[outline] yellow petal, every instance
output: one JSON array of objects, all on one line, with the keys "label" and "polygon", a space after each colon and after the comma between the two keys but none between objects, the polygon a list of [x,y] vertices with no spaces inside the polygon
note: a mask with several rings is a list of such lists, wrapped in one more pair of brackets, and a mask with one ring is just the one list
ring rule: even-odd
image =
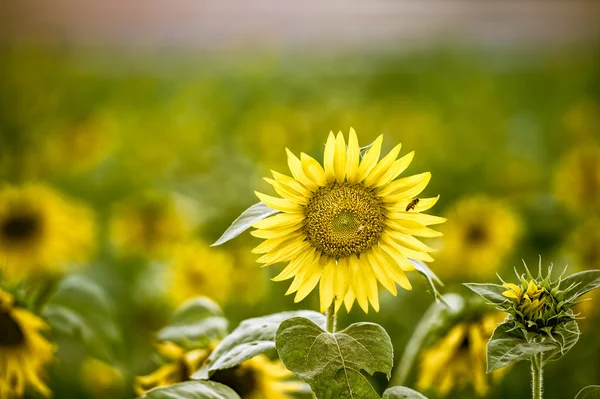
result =
[{"label": "yellow petal", "polygon": [[377,258],[379,265],[385,268],[388,275],[403,288],[407,290],[412,290],[412,286],[402,268],[401,262],[410,263],[402,255],[395,252],[394,250],[382,245],[381,247],[373,247],[373,255]]},{"label": "yellow petal", "polygon": [[359,182],[365,179],[378,162],[380,154],[382,143],[383,137],[381,134],[372,144],[360,163],[358,171],[358,180]]},{"label": "yellow petal", "polygon": [[255,191],[255,195],[266,205],[271,208],[279,211],[291,213],[295,212],[299,212],[303,210],[302,206],[299,205],[287,199],[274,197]]},{"label": "yellow petal", "polygon": [[303,241],[297,241],[299,242],[294,242],[287,246],[283,248],[273,251],[267,253],[262,256],[255,261],[258,263],[262,263],[266,266],[276,263],[284,262],[292,259],[299,253],[305,250],[312,245],[307,242]]},{"label": "yellow petal", "polygon": [[336,262],[332,257],[325,266],[323,270],[319,284],[320,298],[320,304],[321,312],[325,312],[333,301],[334,299],[335,273],[336,275]]},{"label": "yellow petal", "polygon": [[400,220],[394,220],[388,219],[385,224],[392,230],[398,231],[407,234],[419,237],[438,237],[443,235],[442,233],[431,229],[417,222],[412,221]]},{"label": "yellow petal", "polygon": [[327,184],[327,180],[325,176],[325,173],[321,165],[315,159],[302,152],[301,157],[302,168],[306,176],[318,186],[323,186]]},{"label": "yellow petal", "polygon": [[445,218],[426,214],[415,212],[392,212],[385,214],[389,219],[396,220],[401,220],[414,221],[426,226],[431,225],[444,223],[446,220]]},{"label": "yellow petal", "polygon": [[358,169],[360,154],[360,150],[356,133],[354,129],[350,128],[349,138],[348,145],[347,153],[346,176],[349,183],[353,184],[358,182]]},{"label": "yellow petal", "polygon": [[398,156],[401,148],[401,144],[398,144],[376,165],[366,178],[364,182],[365,186],[370,187],[375,186],[379,179],[384,176]]},{"label": "yellow petal", "polygon": [[362,277],[362,274],[360,261],[355,255],[351,255],[348,257],[349,263],[349,271],[351,276],[352,276],[350,284],[352,288],[353,292],[356,297],[358,303],[365,313],[368,313],[368,295],[366,283]]},{"label": "yellow petal", "polygon": [[295,296],[294,301],[296,303],[304,299],[315,287],[319,281],[321,277],[323,269],[319,261],[315,261],[312,265],[308,267],[299,286]]},{"label": "yellow petal", "polygon": [[394,161],[387,171],[374,183],[374,187],[379,187],[389,183],[407,169],[414,157],[414,151],[413,151],[399,159]]},{"label": "yellow petal", "polygon": [[336,270],[334,278],[334,291],[335,309],[337,313],[345,297],[348,290],[350,277],[349,272],[349,264],[346,257],[340,259],[337,263],[335,270]]},{"label": "yellow petal", "polygon": [[363,254],[368,257],[367,259],[373,270],[374,274],[377,279],[392,295],[396,296],[397,292],[394,280],[390,276],[387,272],[386,266],[380,262],[379,258],[374,255],[372,250]]},{"label": "yellow petal", "polygon": [[366,288],[367,294],[369,301],[376,312],[379,312],[379,303],[378,292],[377,279],[371,266],[366,259],[361,257],[360,263],[360,269],[362,273],[362,278]]},{"label": "yellow petal", "polygon": [[414,237],[409,235],[391,230],[386,230],[381,235],[380,239],[385,240],[392,240],[405,248],[411,249],[416,251],[427,252],[435,252],[436,250],[431,248],[420,241]]},{"label": "yellow petal", "polygon": [[347,312],[350,312],[354,303],[355,299],[355,296],[351,287],[352,286],[350,286],[344,299],[344,304],[346,308]]},{"label": "yellow petal", "polygon": [[345,142],[343,134],[340,132],[337,136],[335,143],[334,166],[334,170],[335,178],[339,184],[345,182],[346,166],[346,155],[347,151]]},{"label": "yellow petal", "polygon": [[293,240],[301,239],[299,238],[303,235],[302,232],[297,232],[295,233],[288,234],[275,238],[267,239],[260,244],[256,247],[251,250],[252,253],[258,254],[262,254],[276,249],[287,244]]},{"label": "yellow petal", "polygon": [[284,268],[284,270],[275,277],[270,280],[275,281],[283,281],[293,277],[297,274],[300,270],[309,266],[315,261],[315,256],[314,258],[315,250],[313,246],[300,253]]},{"label": "yellow petal", "polygon": [[256,222],[251,226],[258,229],[272,229],[281,228],[279,229],[288,228],[294,226],[300,223],[301,224],[305,217],[302,213],[280,213]]},{"label": "yellow petal", "polygon": [[414,198],[418,196],[427,186],[431,178],[431,172],[426,172],[420,174],[407,177],[396,180],[382,187],[377,193],[384,203],[391,203]]},{"label": "yellow petal", "polygon": [[271,170],[272,175],[277,182],[286,186],[302,195],[306,197],[311,197],[311,191],[305,187],[302,183],[293,178],[275,171]]},{"label": "yellow petal", "polygon": [[268,178],[262,178],[268,183],[269,183],[280,196],[286,199],[288,199],[296,203],[301,205],[305,205],[308,203],[309,197],[304,196],[291,189],[287,186],[280,183],[275,180]]},{"label": "yellow petal", "polygon": [[260,229],[251,231],[250,234],[255,237],[265,239],[272,239],[286,236],[290,239],[292,234],[298,232],[300,228],[294,226],[283,229]]},{"label": "yellow petal", "polygon": [[335,178],[335,165],[334,167],[336,141],[333,132],[330,132],[325,146],[324,159],[324,168],[326,176],[327,181],[332,182]]},{"label": "yellow petal", "polygon": [[301,183],[308,189],[311,191],[315,191],[318,187],[314,182],[305,175],[303,171],[301,162],[290,150],[286,148],[286,150],[288,157],[288,165],[292,174],[295,179]]}]

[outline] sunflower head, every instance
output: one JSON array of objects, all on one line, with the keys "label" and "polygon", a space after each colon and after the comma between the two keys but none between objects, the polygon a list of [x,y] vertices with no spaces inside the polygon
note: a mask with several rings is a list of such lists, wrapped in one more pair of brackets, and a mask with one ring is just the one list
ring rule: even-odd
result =
[{"label": "sunflower head", "polygon": [[280,213],[255,223],[252,235],[266,240],[252,251],[263,255],[256,261],[266,266],[276,263],[290,262],[274,280],[294,279],[287,294],[296,293],[295,302],[302,300],[319,284],[321,308],[322,312],[334,303],[336,312],[343,302],[349,311],[356,300],[366,313],[370,304],[374,309],[379,310],[378,282],[396,296],[396,284],[410,291],[411,285],[404,272],[415,270],[409,259],[432,262],[433,258],[428,254],[434,251],[415,237],[432,237],[441,235],[427,226],[444,222],[443,218],[422,214],[437,202],[438,197],[415,199],[427,185],[430,179],[430,172],[396,179],[411,163],[414,152],[397,159],[402,146],[398,145],[380,160],[382,136],[378,137],[362,156],[355,131],[351,129],[347,145],[341,132],[336,136],[331,132],[325,146],[323,165],[303,152],[299,158],[288,150],[288,163],[292,177],[273,171],[273,179],[265,179],[281,197],[256,193],[260,200]]},{"label": "sunflower head", "polygon": [[505,314],[498,312],[490,312],[476,316],[469,320],[464,320],[455,324],[421,355],[417,385],[421,391],[436,390],[441,397],[445,396],[454,389],[464,389],[471,385],[477,396],[483,397],[489,392],[492,380],[501,376],[504,370],[499,370],[493,373],[491,377],[486,374],[486,345],[495,328],[503,319]]},{"label": "sunflower head", "polygon": [[94,249],[95,226],[92,212],[85,207],[64,197],[50,188],[40,185],[27,185],[20,187],[6,186],[0,189],[0,257],[5,275],[9,278],[32,277],[42,274],[52,273],[60,271],[68,264],[86,261]]},{"label": "sunflower head", "polygon": [[573,149],[569,152],[561,162],[556,173],[555,180],[555,190],[556,195],[570,210],[578,212],[600,212],[600,147],[592,145]]},{"label": "sunflower head", "polygon": [[2,362],[3,371],[0,375],[0,398],[20,398],[24,396],[27,387],[31,388],[46,397],[50,395],[50,391],[43,381],[44,375],[44,367],[54,358],[55,346],[49,343],[42,334],[48,327],[42,320],[27,310],[14,306],[13,297],[0,289],[0,358]]}]

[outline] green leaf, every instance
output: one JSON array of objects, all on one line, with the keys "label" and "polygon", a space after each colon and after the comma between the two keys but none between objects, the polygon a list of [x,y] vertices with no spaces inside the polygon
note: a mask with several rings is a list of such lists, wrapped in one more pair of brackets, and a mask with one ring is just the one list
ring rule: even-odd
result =
[{"label": "green leaf", "polygon": [[464,285],[483,298],[492,304],[496,305],[500,305],[510,300],[503,296],[502,292],[506,291],[506,289],[500,285],[494,284],[467,283],[466,283]]},{"label": "green leaf", "polygon": [[560,287],[561,290],[564,290],[574,285],[574,288],[569,291],[569,296],[574,296],[573,300],[574,299],[581,296],[590,291],[600,287],[600,270],[590,270],[576,273],[566,278],[561,282]]},{"label": "green leaf", "polygon": [[552,338],[544,338],[550,343],[554,343],[555,347],[553,350],[544,353],[543,364],[560,359],[563,356],[577,343],[580,335],[580,332],[576,321],[573,320],[565,324],[554,327],[552,331]]},{"label": "green leaf", "polygon": [[445,305],[440,302],[436,302],[431,305],[419,322],[407,344],[393,377],[392,383],[396,385],[402,385],[406,382],[422,347],[432,331],[436,331],[447,322],[448,318],[460,313],[464,307],[464,300],[460,295],[454,294],[447,294],[443,297]]},{"label": "green leaf", "polygon": [[283,312],[261,317],[248,319],[244,321],[230,334],[222,340],[212,353],[205,365],[192,376],[193,379],[208,379],[212,374],[218,370],[231,368],[253,357],[270,350],[275,350],[275,338],[276,332],[282,321],[295,317],[303,317],[311,320],[322,326],[325,326],[325,317],[320,313],[312,311],[303,310],[301,311]]},{"label": "green leaf", "polygon": [[190,381],[179,383],[165,387],[157,388],[150,390],[140,397],[140,399],[240,399],[240,396],[232,389],[225,385],[211,381]]},{"label": "green leaf", "polygon": [[418,392],[409,388],[400,386],[396,386],[386,390],[383,395],[383,399],[427,399],[425,396]]},{"label": "green leaf", "polygon": [[205,346],[212,342],[221,340],[227,333],[228,321],[223,315],[222,311],[218,305],[209,299],[204,297],[199,297],[186,302],[176,310],[169,324],[157,333],[157,338],[161,341],[172,341],[180,346],[188,349]]},{"label": "green leaf", "polygon": [[592,385],[584,388],[576,395],[575,399],[600,399],[600,386],[598,385]]},{"label": "green leaf", "polygon": [[520,335],[518,330],[513,330],[513,324],[508,322],[504,322],[495,329],[487,345],[487,372],[489,373],[517,362],[524,360],[530,360],[531,357],[541,352],[547,352],[555,349],[556,345],[551,342],[528,342],[524,337]]},{"label": "green leaf", "polygon": [[42,311],[44,316],[55,332],[66,335],[84,344],[92,356],[109,362],[114,361],[113,344],[121,339],[120,331],[114,321],[115,316],[113,307],[103,289],[93,281],[83,277],[73,275],[65,278],[59,283],[54,293],[50,298]]},{"label": "green leaf", "polygon": [[363,370],[372,375],[376,372],[385,373],[389,379],[393,362],[393,350],[390,338],[381,326],[371,323],[354,323],[344,330],[333,334],[325,331],[310,320],[300,317],[294,317],[281,323],[276,335],[276,346],[281,359],[287,368],[310,385],[318,399],[345,399],[350,398],[381,399],[361,371]]},{"label": "green leaf", "polygon": [[444,286],[441,280],[435,274],[424,262],[417,260],[409,259],[417,271],[425,277],[428,283],[431,294],[433,295],[436,302],[445,303],[442,295],[440,294],[435,285],[436,283],[440,286]]},{"label": "green leaf", "polygon": [[274,214],[280,212],[269,207],[263,203],[259,202],[245,210],[231,225],[212,246],[218,246],[236,237],[251,227],[254,223]]}]

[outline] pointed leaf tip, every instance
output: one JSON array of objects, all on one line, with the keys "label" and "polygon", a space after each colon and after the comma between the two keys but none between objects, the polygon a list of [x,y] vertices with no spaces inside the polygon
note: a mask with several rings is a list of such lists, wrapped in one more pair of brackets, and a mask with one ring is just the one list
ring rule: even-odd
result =
[{"label": "pointed leaf tip", "polygon": [[260,201],[259,203],[253,205],[244,211],[231,225],[211,247],[218,246],[236,237],[251,227],[254,223],[274,214],[280,212],[269,207]]}]

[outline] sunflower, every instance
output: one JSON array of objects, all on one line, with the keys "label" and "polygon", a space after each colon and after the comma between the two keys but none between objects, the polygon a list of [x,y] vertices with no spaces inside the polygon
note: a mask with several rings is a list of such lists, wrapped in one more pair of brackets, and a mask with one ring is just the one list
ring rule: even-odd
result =
[{"label": "sunflower", "polygon": [[564,245],[561,251],[566,259],[566,263],[573,266],[578,270],[583,270],[600,269],[600,217],[589,218],[589,219],[568,236]]},{"label": "sunflower", "polygon": [[[224,384],[235,390],[242,399],[289,399],[286,393],[297,392],[303,384],[295,381],[288,381],[294,375],[287,370],[279,360],[273,362],[264,355],[259,355],[233,368],[219,371],[212,375],[211,380]],[[190,376],[201,367],[211,354],[213,347],[202,349],[196,349],[186,352],[173,343],[163,343],[159,348],[159,352],[171,361],[151,374],[136,378],[135,385],[135,390],[138,396],[151,389],[190,380]]]},{"label": "sunflower", "polygon": [[6,186],[0,189],[0,266],[7,278],[29,277],[59,271],[69,263],[82,262],[88,259],[94,247],[95,237],[95,227],[93,215],[89,209],[64,197],[49,187],[33,184],[20,187]]},{"label": "sunflower", "polygon": [[350,128],[348,146],[341,132],[335,137],[331,132],[325,147],[324,168],[315,159],[304,153],[298,158],[287,149],[288,162],[293,178],[273,171],[273,179],[265,179],[282,198],[256,193],[262,202],[280,213],[255,223],[252,235],[266,240],[253,249],[254,253],[265,254],[256,261],[265,265],[290,261],[286,268],[272,280],[278,281],[295,278],[286,294],[296,293],[295,302],[302,300],[319,284],[321,311],[325,310],[334,302],[336,312],[344,301],[348,312],[356,299],[363,311],[368,312],[369,302],[377,312],[379,308],[378,281],[396,296],[396,283],[409,291],[412,287],[404,272],[415,269],[408,258],[430,262],[434,259],[428,254],[433,250],[414,237],[431,237],[441,235],[425,226],[444,222],[446,219],[420,213],[434,206],[439,198],[420,198],[416,207],[409,207],[430,181],[430,173],[424,173],[395,180],[410,164],[414,155],[413,151],[397,160],[401,146],[397,145],[379,161],[383,137],[379,135],[361,159],[356,133]]},{"label": "sunflower", "polygon": [[511,251],[518,237],[520,229],[520,222],[517,215],[501,201],[482,196],[477,196],[461,199],[451,207],[446,215],[449,221],[442,229],[444,235],[442,248],[437,259],[444,266],[440,268],[440,274],[448,276],[460,276],[478,279],[484,278],[494,274],[503,260]]},{"label": "sunflower", "polygon": [[181,245],[174,252],[173,259],[167,272],[169,276],[169,295],[175,304],[179,304],[189,299],[199,296],[207,296],[222,304],[228,297],[232,287],[232,281],[234,260],[232,256],[226,252],[210,248],[206,243],[199,241],[192,241]]},{"label": "sunflower", "polygon": [[[419,374],[417,384],[418,389],[422,391],[435,389],[440,396],[445,396],[455,388],[464,389],[467,385],[471,385],[478,396],[485,396],[490,388],[490,380],[486,372],[486,344],[497,325],[503,321],[505,314],[500,312],[483,314],[479,319],[457,323],[436,343],[422,354],[420,358]],[[492,377],[496,379],[502,375],[503,370],[499,370],[492,373]]]},{"label": "sunflower", "polygon": [[556,173],[555,180],[554,191],[559,200],[563,202],[567,208],[573,211],[580,212],[595,212],[596,215],[600,214],[600,147],[592,145],[573,149],[569,152],[561,162]]},{"label": "sunflower", "polygon": [[49,328],[43,320],[23,308],[15,307],[12,296],[0,289],[0,397],[9,399],[23,397],[26,387],[31,387],[47,398],[51,392],[42,380],[44,373],[44,367],[54,358],[55,346],[48,342],[41,333]]},{"label": "sunflower", "polygon": [[80,372],[80,379],[85,390],[95,397],[114,397],[116,393],[123,389],[124,383],[123,375],[120,370],[109,364],[100,360],[93,358],[86,358],[82,364]]},{"label": "sunflower", "polygon": [[130,256],[147,256],[163,258],[168,256],[176,245],[185,240],[189,235],[193,227],[191,222],[193,215],[184,207],[178,205],[173,197],[154,194],[146,194],[139,198],[128,199],[115,206],[110,225],[110,233],[111,239],[118,252]]}]

